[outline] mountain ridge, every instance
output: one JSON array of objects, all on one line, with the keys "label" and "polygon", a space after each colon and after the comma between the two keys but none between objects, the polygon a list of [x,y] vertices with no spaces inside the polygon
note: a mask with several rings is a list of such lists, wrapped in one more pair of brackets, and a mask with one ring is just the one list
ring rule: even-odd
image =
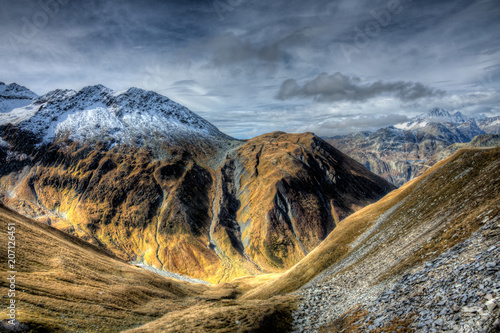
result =
[{"label": "mountain ridge", "polygon": [[7,98],[31,99],[38,97],[38,95],[27,88],[16,83],[6,84],[4,82],[0,82],[0,97]]},{"label": "mountain ridge", "polygon": [[460,111],[456,111],[452,114],[447,110],[442,108],[434,107],[426,113],[418,115],[408,122],[394,125],[396,128],[405,129],[415,129],[419,127],[423,127],[429,123],[434,122],[462,123],[475,121],[479,122],[487,118],[483,115],[469,117],[464,115]]},{"label": "mountain ridge", "polygon": [[157,93],[136,88],[131,88],[122,92],[117,92],[100,85],[83,87],[80,91],[68,90],[55,90],[37,98],[29,105],[11,111],[0,119],[0,126],[8,123],[16,125],[21,129],[33,133],[40,144],[47,143],[66,137],[71,140],[78,141],[93,141],[105,139],[129,145],[140,145],[139,139],[145,140],[153,135],[171,141],[188,140],[189,136],[201,136],[208,140],[235,140],[221,132],[214,126],[188,109]]}]

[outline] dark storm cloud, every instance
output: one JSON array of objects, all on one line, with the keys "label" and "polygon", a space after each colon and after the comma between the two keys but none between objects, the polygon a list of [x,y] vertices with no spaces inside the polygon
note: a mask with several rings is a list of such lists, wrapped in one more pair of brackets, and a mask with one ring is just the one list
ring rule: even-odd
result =
[{"label": "dark storm cloud", "polygon": [[70,52],[93,58],[97,57],[107,50],[115,52],[120,50],[128,55],[134,48],[146,50],[151,53],[175,50],[189,42],[205,36],[207,32],[204,22],[208,20],[204,17],[211,16],[211,12],[205,12],[206,4],[194,2],[185,3],[173,1],[101,1],[42,0],[38,1],[23,1],[1,7],[2,29],[15,47],[23,56],[38,40],[51,42],[44,47],[40,47],[33,51],[45,52],[56,44],[61,45]]},{"label": "dark storm cloud", "polygon": [[319,102],[336,102],[340,101],[363,102],[369,99],[382,96],[391,95],[396,97],[404,102],[408,102],[427,97],[432,97],[444,95],[444,91],[434,89],[417,82],[406,82],[402,81],[392,82],[386,82],[378,81],[370,83],[363,83],[359,77],[345,75],[338,72],[331,75],[323,73],[312,80],[306,82],[300,86],[295,79],[289,79],[284,81],[281,86],[276,98],[280,100],[285,100],[295,98],[312,98]]}]

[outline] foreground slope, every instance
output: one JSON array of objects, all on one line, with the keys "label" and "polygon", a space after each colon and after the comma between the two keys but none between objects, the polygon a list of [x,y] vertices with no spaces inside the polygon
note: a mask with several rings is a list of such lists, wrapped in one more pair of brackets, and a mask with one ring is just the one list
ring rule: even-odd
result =
[{"label": "foreground slope", "polygon": [[[46,225],[30,220],[0,205],[0,233],[3,244],[7,244],[7,227],[9,223],[15,225],[16,263],[16,293],[15,297],[17,309],[16,318],[33,329],[45,330],[48,332],[81,330],[87,332],[98,332],[117,331],[135,326],[149,321],[173,308],[184,307],[188,297],[200,295],[207,287],[164,278],[153,273],[129,264],[98,248]],[[8,283],[3,278],[1,283],[2,295],[7,295]],[[9,299],[2,296],[0,303],[3,309],[7,307]],[[0,254],[3,258],[7,258],[6,246],[1,246]],[[2,259],[2,271],[7,272],[7,262]]]},{"label": "foreground slope", "polygon": [[7,112],[8,117],[0,119],[0,201],[19,212],[109,250],[120,258],[217,283],[241,276],[282,271],[294,265],[322,241],[341,219],[388,193],[394,187],[311,133],[299,134],[271,133],[244,142],[228,137],[211,124],[184,107],[159,94],[134,88],[119,93],[99,85],[84,88],[80,91],[56,90],[38,98],[29,105]]},{"label": "foreground slope", "polygon": [[[166,331],[177,332],[269,331],[284,332],[288,330],[291,321],[290,308],[290,297],[279,297],[261,301],[239,302],[234,299],[251,286],[260,284],[259,280],[244,278],[229,284],[214,286],[188,283],[163,277],[125,262],[99,248],[44,224],[26,218],[0,205],[0,240],[7,244],[7,225],[15,224],[16,250],[16,317],[19,322],[14,329],[7,322],[7,311],[2,311],[0,315],[0,332],[24,332],[30,330],[34,332],[119,332],[141,326],[160,317],[166,316],[171,319],[163,325]],[[4,297],[0,297],[0,306],[5,309],[9,303],[7,280],[1,279],[0,290]],[[1,246],[0,255],[7,258],[6,247]],[[2,259],[1,269],[7,273],[7,262]],[[263,276],[262,281],[270,278]],[[153,327],[157,327],[157,323],[152,323]]]},{"label": "foreground slope", "polygon": [[[489,247],[496,244],[490,250],[492,258],[488,271],[495,275],[500,263],[499,253],[493,251],[500,246],[499,220],[500,216],[500,148],[492,149],[473,149],[461,150],[448,159],[440,162],[421,176],[388,195],[378,202],[363,209],[345,219],[314,251],[279,278],[254,289],[244,295],[243,299],[267,298],[274,295],[292,292],[309,283],[303,290],[307,308],[319,307],[317,317],[300,308],[296,324],[301,327],[300,317],[317,329],[321,324],[327,324],[324,319],[329,317],[333,320],[352,307],[374,297],[383,290],[389,290],[390,284],[421,264],[437,258],[440,254],[465,241],[482,227],[485,235],[489,235],[485,246]],[[404,318],[412,321],[420,315],[413,313]],[[477,284],[467,295],[481,291]],[[471,259],[467,259],[463,262],[453,262],[457,267]],[[490,297],[499,297],[498,290],[493,287],[496,293]],[[322,314],[320,307],[329,313]],[[306,292],[311,287],[311,293]]]}]

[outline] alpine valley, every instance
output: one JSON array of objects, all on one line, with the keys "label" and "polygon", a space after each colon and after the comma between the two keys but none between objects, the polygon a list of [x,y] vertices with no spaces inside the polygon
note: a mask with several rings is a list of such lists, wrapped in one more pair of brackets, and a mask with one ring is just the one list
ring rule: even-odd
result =
[{"label": "alpine valley", "polygon": [[229,281],[239,276],[281,272],[293,266],[317,246],[347,216],[382,197],[395,187],[311,133],[291,134],[277,132],[242,141],[227,136],[211,124],[186,108],[159,94],[134,88],[119,93],[100,85],[86,87],[79,91],[56,90],[39,97],[26,88],[13,84],[1,84],[2,104],[16,107],[0,114],[0,202],[20,213],[96,245],[127,261],[215,283]]},{"label": "alpine valley", "polygon": [[[498,332],[500,328],[500,158],[498,118],[472,118],[438,109],[404,124],[377,131],[324,140],[311,133],[293,134],[274,132],[246,140],[235,140],[186,108],[157,93],[133,88],[118,93],[99,84],[78,90],[56,90],[40,97],[21,85],[0,83],[0,234],[2,259],[1,270],[12,275],[1,281],[0,308],[15,312],[15,320],[6,311],[0,314],[0,332],[396,332]],[[358,159],[363,165],[327,143],[331,141]]]}]

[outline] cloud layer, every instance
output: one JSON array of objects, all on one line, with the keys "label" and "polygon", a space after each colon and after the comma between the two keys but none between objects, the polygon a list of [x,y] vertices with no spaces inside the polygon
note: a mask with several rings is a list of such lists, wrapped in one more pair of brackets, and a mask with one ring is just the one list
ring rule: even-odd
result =
[{"label": "cloud layer", "polygon": [[303,85],[299,85],[295,79],[288,79],[283,82],[276,97],[279,100],[285,100],[295,98],[311,98],[318,102],[336,102],[340,101],[363,102],[381,96],[393,96],[404,102],[411,102],[423,98],[440,96],[444,95],[444,91],[431,88],[424,85],[418,82],[407,82],[403,81],[391,82],[386,82],[378,81],[370,83],[363,83],[359,77],[353,76],[348,76],[338,72],[329,76],[327,73],[322,73],[317,77],[312,80],[306,81]]},{"label": "cloud layer", "polygon": [[[143,1],[81,0],[30,0],[0,1],[0,81],[20,83],[41,94],[57,88],[78,88],[99,83],[118,90],[134,86],[159,92],[187,106],[230,134],[243,138],[273,130],[296,131],[309,130],[326,135],[374,127],[358,123],[359,117],[378,119],[382,115],[414,116],[436,106],[476,113],[499,114],[500,64],[500,2],[493,0],[424,0],[420,1],[398,0],[278,0],[270,2],[243,0]],[[343,114],[344,128],[329,128],[328,123],[339,119]]]}]

